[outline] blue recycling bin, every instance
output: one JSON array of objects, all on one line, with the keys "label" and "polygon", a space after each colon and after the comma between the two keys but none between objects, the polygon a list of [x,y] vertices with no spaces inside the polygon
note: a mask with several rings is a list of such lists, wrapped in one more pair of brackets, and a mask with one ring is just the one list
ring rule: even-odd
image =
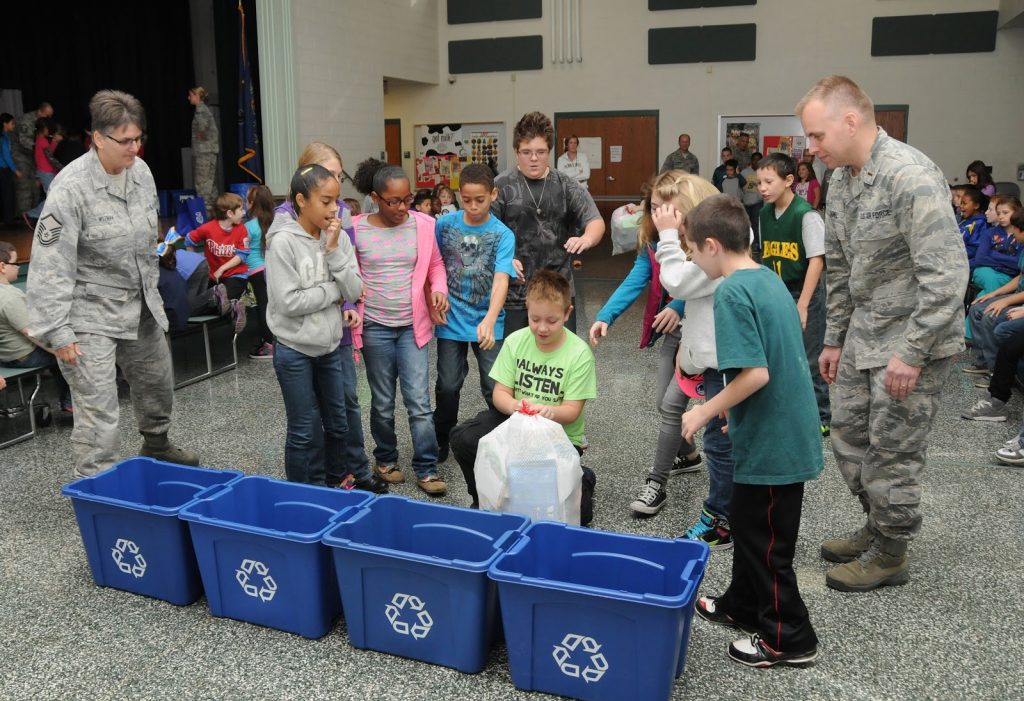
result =
[{"label": "blue recycling bin", "polygon": [[175,212],[175,208],[172,202],[172,191],[168,190],[158,190],[158,195],[159,217],[164,218],[174,216]]},{"label": "blue recycling bin", "polygon": [[191,467],[157,461],[150,458],[136,457],[127,459],[96,475],[77,480],[64,486],[61,492],[71,499],[91,571],[96,584],[154,597],[178,605],[189,605],[204,593],[187,526],[177,518],[181,509],[199,499],[213,494],[242,477],[242,473]]},{"label": "blue recycling bin", "polygon": [[706,544],[698,541],[672,540],[598,531],[549,522],[531,524],[521,539],[491,565],[488,576],[497,582],[511,674],[514,686],[588,700],[625,699],[662,701],[670,697],[674,679],[683,673],[694,603],[710,551]]},{"label": "blue recycling bin", "polygon": [[483,670],[499,626],[496,587],[486,576],[487,569],[519,536],[530,520],[525,516],[473,510],[385,495],[374,500],[328,531],[322,541],[332,549],[350,642],[357,648],[368,648],[474,673]]},{"label": "blue recycling bin", "polygon": [[329,632],[341,610],[331,553],[320,541],[325,532],[350,509],[361,506],[374,498],[369,492],[355,490],[349,491],[281,481],[263,477],[245,477],[209,499],[197,501],[180,512],[180,517],[188,522],[210,611],[214,616],[231,618],[298,634],[308,638],[319,638]]}]

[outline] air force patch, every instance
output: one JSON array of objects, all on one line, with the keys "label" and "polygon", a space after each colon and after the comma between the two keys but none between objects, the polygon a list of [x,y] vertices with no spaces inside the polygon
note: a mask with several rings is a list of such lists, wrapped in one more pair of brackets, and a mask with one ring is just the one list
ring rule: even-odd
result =
[{"label": "air force patch", "polygon": [[36,240],[43,246],[49,246],[57,242],[60,236],[63,227],[61,222],[52,214],[48,214],[38,221],[35,233]]}]

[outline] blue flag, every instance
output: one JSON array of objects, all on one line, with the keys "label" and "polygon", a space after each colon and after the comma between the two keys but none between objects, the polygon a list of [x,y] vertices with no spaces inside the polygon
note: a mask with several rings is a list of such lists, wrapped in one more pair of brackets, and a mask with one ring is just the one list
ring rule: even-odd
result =
[{"label": "blue flag", "polygon": [[237,6],[240,17],[239,106],[238,115],[239,133],[239,153],[238,166],[258,182],[263,183],[263,171],[260,141],[256,118],[255,93],[250,70],[245,29],[245,15],[241,0],[239,0]]}]

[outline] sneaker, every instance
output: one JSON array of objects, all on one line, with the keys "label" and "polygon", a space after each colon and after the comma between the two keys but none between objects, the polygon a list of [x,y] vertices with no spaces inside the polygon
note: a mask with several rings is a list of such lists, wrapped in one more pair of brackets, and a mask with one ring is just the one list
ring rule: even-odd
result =
[{"label": "sneaker", "polygon": [[1004,442],[1002,448],[1013,449],[1017,449],[1021,447],[1021,443],[1019,434],[1018,434]]},{"label": "sneaker", "polygon": [[672,468],[670,469],[669,476],[674,477],[683,474],[696,472],[700,470],[700,465],[702,462],[702,457],[699,453],[696,457],[692,458],[676,456],[674,459]]},{"label": "sneaker", "polygon": [[963,373],[971,375],[984,375],[989,373],[989,369],[985,366],[981,365],[973,364],[963,368],[962,371]]},{"label": "sneaker", "polygon": [[1006,408],[1006,403],[992,396],[978,400],[970,409],[960,413],[963,419],[978,421],[1001,422],[1006,421],[1008,416]]},{"label": "sneaker", "polygon": [[722,550],[731,548],[733,545],[728,520],[714,515],[703,509],[700,518],[684,535],[686,539],[703,541],[713,550]]},{"label": "sneaker", "polygon": [[233,326],[234,334],[237,335],[243,332],[247,323],[247,315],[245,305],[239,300],[231,300],[230,305],[230,309]]},{"label": "sneaker", "polygon": [[[905,549],[905,543],[898,544],[900,554],[893,554],[885,551],[880,538],[875,538],[859,558],[833,568],[826,574],[826,583],[830,588],[846,592],[868,592],[883,586],[902,585],[909,581],[908,560]],[[894,544],[890,543],[888,547],[892,548]]]},{"label": "sneaker", "polygon": [[1011,445],[1005,445],[995,452],[995,457],[1001,463],[1016,466],[1024,465],[1024,450],[1019,445],[1018,439],[1014,438]]},{"label": "sneaker", "polygon": [[248,357],[251,359],[264,360],[272,360],[273,358],[274,348],[272,344],[264,342],[256,349],[249,353]]},{"label": "sneaker", "polygon": [[822,437],[826,437],[830,436],[830,425],[826,423],[822,423],[820,426],[820,429]]},{"label": "sneaker", "polygon": [[213,286],[212,295],[217,312],[221,316],[228,314],[231,309],[231,300],[229,299],[227,290],[225,285],[219,283]]},{"label": "sneaker", "polygon": [[816,647],[810,650],[798,653],[789,653],[772,650],[757,634],[753,634],[749,639],[743,638],[730,644],[728,651],[728,655],[732,660],[745,665],[757,668],[768,668],[777,665],[797,666],[809,664],[815,660],[818,654]]},{"label": "sneaker", "polygon": [[754,627],[739,623],[729,615],[723,611],[717,610],[717,597],[705,597],[699,597],[694,606],[696,614],[701,618],[713,624],[725,626],[734,628],[750,635],[756,633]]},{"label": "sneaker", "polygon": [[68,414],[72,414],[74,410],[73,403],[71,399],[62,399],[60,402],[60,409],[63,413]]},{"label": "sneaker", "polygon": [[443,496],[447,490],[447,485],[437,474],[432,474],[422,478],[417,477],[417,484],[421,490],[431,496]]},{"label": "sneaker", "polygon": [[388,482],[376,474],[371,472],[369,476],[360,480],[354,480],[353,488],[371,492],[377,494],[386,494],[389,490]]},{"label": "sneaker", "polygon": [[401,471],[397,464],[378,464],[375,468],[375,472],[385,481],[392,484],[405,483],[405,476]]},{"label": "sneaker", "polygon": [[663,507],[667,499],[667,495],[662,485],[648,478],[640,488],[635,499],[631,502],[630,507],[634,513],[651,516],[657,514]]},{"label": "sneaker", "polygon": [[438,456],[437,460],[438,464],[446,462],[450,455],[450,444],[443,444],[439,443],[438,450]]},{"label": "sneaker", "polygon": [[986,374],[973,383],[975,388],[986,389],[990,386],[991,382],[992,374]]}]

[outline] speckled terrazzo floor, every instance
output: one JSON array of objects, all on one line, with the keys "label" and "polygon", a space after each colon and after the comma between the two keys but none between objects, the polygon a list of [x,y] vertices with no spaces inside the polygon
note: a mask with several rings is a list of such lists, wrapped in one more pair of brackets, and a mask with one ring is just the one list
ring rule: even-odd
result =
[{"label": "speckled terrazzo floor", "polygon": [[[344,621],[318,642],[208,614],[204,599],[186,608],[93,585],[70,504],[59,492],[71,475],[67,425],[43,429],[37,439],[0,451],[0,699],[384,699],[516,699],[552,697],[517,690],[512,684],[502,646],[493,651],[484,673],[472,675],[349,646]],[[972,379],[957,371],[950,377],[929,450],[922,536],[912,545],[912,581],[908,586],[862,595],[839,594],[824,587],[825,563],[817,556],[820,540],[858,526],[858,513],[839,476],[829,449],[825,474],[807,488],[796,566],[803,594],[822,642],[820,659],[811,669],[750,670],[726,661],[725,648],[733,633],[694,621],[685,675],[674,685],[673,698],[872,699],[1011,699],[1024,697],[1024,677],[1016,657],[1018,628],[1024,617],[1024,498],[1024,470],[995,465],[990,454],[1017,429],[1022,404],[1015,396],[1008,424],[962,422],[958,413],[975,394]],[[656,353],[637,351],[638,305],[620,319],[598,351],[599,398],[588,405],[589,465],[598,472],[595,527],[639,534],[677,537],[695,517],[707,487],[705,472],[678,477],[670,485],[670,504],[655,519],[635,520],[626,507],[654,452],[655,423],[652,402]],[[282,477],[284,417],[272,365],[249,360],[236,370],[177,392],[173,438],[200,453],[206,465]],[[727,582],[732,554],[714,553],[701,591],[718,594]],[[581,331],[614,287],[611,283],[587,281]],[[452,461],[440,468],[451,487],[446,503],[468,503],[457,466]],[[127,398],[122,416],[122,452],[133,455],[139,444]],[[470,376],[463,397],[463,417],[483,405]],[[400,418],[399,434],[408,472],[409,432]],[[420,497],[416,487],[408,483],[394,492]],[[365,423],[368,419],[368,390],[361,378]]]}]

